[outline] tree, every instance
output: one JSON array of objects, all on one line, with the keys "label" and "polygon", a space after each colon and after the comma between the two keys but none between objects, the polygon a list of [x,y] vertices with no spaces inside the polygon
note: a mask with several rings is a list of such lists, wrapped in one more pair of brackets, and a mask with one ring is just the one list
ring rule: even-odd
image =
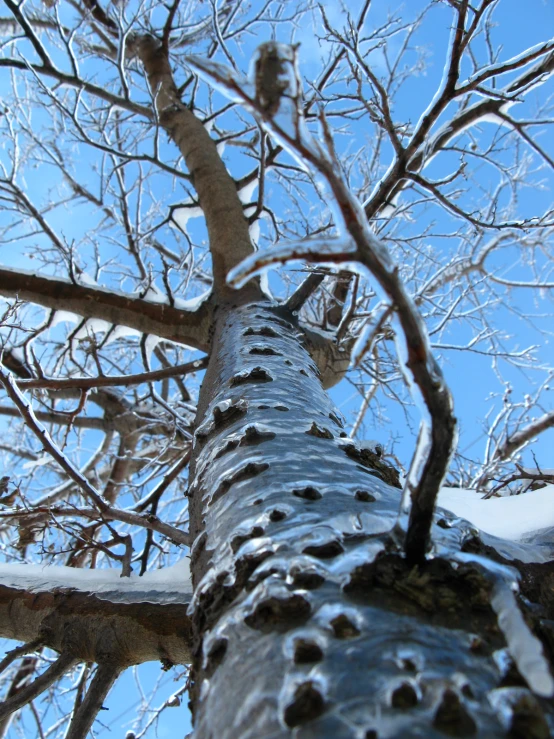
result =
[{"label": "tree", "polygon": [[[73,739],[87,735],[113,683],[127,667],[159,659],[165,667],[193,664],[187,683],[197,737],[548,736],[552,728],[552,563],[536,549],[491,539],[434,504],[444,478],[485,491],[550,481],[549,471],[527,469],[517,452],[554,423],[547,401],[552,366],[536,344],[519,348],[518,320],[529,334],[549,335],[545,307],[551,283],[553,211],[548,197],[553,161],[544,135],[551,125],[548,91],[554,64],[554,40],[503,52],[495,23],[509,4],[492,0],[415,3],[395,17],[367,1],[338,19],[334,5],[230,2],[102,5],[95,0],[25,3],[6,0],[2,68],[12,87],[3,112],[2,232],[7,251],[0,273],[0,293],[5,299],[2,369],[5,425],[2,527],[6,564],[2,567],[0,634],[20,642],[0,664],[11,682],[0,710],[5,735],[11,714],[27,705],[42,737],[48,728]],[[441,365],[462,348],[487,358],[501,384],[500,409],[492,403],[484,458],[474,461],[455,451],[456,421]],[[413,424],[412,404],[423,410],[412,465],[400,477],[394,445],[360,442],[366,417],[384,415],[393,402]],[[416,118],[403,107],[402,96],[425,68],[425,24],[449,34],[434,91],[425,81]],[[346,421],[325,392],[344,378],[360,402],[352,425]],[[295,32],[310,23],[322,48],[316,62],[294,44]],[[56,697],[70,674],[73,707],[68,720],[58,720]],[[303,61],[311,65],[313,81],[301,79]],[[513,372],[523,372],[526,398],[517,384]],[[304,262],[305,280],[290,264]],[[34,705],[47,690],[51,700]]]}]

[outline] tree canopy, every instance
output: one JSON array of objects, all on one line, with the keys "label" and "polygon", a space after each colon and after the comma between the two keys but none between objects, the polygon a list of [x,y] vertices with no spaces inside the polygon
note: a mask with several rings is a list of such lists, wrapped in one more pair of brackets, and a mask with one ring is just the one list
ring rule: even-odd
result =
[{"label": "tree canopy", "polygon": [[[530,444],[554,425],[552,405],[553,176],[552,95],[554,40],[548,37],[553,9],[536,0],[522,8],[510,0],[418,0],[397,8],[384,0],[354,3],[197,1],[185,3],[5,0],[1,31],[0,292],[2,299],[2,468],[0,521],[4,562],[77,567],[80,589],[93,595],[118,590],[125,605],[141,602],[141,586],[118,576],[141,575],[153,595],[147,619],[160,622],[169,597],[170,619],[186,619],[187,590],[183,568],[159,573],[189,554],[187,485],[199,388],[211,349],[214,318],[222,305],[232,305],[238,286],[255,298],[265,295],[295,311],[323,380],[344,415],[349,439],[378,439],[378,458],[397,469],[415,495],[407,546],[416,559],[424,554],[435,497],[442,482],[490,494],[521,492],[553,480],[546,443]],[[31,640],[4,665],[6,690],[15,694],[27,675],[46,675],[50,698],[30,704],[16,730],[63,736],[72,704],[101,702],[117,675],[60,657]],[[64,589],[78,583],[71,572],[28,570],[21,581],[5,569],[5,605],[49,585]],[[137,736],[146,736],[160,716],[145,699],[128,724]],[[168,644],[167,666],[188,662],[177,642]],[[33,628],[23,617],[11,636],[24,641]],[[145,636],[140,662],[155,658],[156,648]]]}]

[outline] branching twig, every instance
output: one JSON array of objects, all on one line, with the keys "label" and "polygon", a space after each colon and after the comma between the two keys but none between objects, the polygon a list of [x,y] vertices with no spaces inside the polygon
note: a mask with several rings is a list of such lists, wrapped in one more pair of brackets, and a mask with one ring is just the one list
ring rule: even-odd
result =
[{"label": "branching twig", "polygon": [[6,716],[16,711],[34,699],[46,690],[55,682],[59,679],[79,661],[67,653],[62,653],[46,670],[31,683],[22,688],[15,694],[5,701],[0,704],[0,720]]}]

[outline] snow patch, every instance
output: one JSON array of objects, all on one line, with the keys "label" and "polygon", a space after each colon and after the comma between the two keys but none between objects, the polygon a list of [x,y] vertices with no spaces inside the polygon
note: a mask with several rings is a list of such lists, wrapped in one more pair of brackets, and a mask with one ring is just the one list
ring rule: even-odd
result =
[{"label": "snow patch", "polygon": [[485,499],[475,490],[443,487],[439,493],[437,505],[450,511],[456,515],[469,521],[482,531],[500,538],[517,541],[545,528],[554,527],[554,483],[539,489],[516,496]]}]

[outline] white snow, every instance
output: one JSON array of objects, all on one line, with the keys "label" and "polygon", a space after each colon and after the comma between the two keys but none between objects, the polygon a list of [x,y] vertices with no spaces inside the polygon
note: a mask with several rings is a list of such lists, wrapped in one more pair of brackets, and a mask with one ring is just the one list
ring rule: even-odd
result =
[{"label": "white snow", "polygon": [[541,488],[521,495],[497,498],[483,499],[482,495],[474,490],[443,487],[439,493],[437,505],[450,511],[461,518],[466,519],[483,531],[497,537],[515,541],[522,539],[539,530],[554,527],[554,483]]},{"label": "white snow", "polygon": [[240,200],[243,204],[248,204],[253,202],[254,193],[258,186],[258,179],[256,178],[238,191],[238,195]]},{"label": "white snow", "polygon": [[54,565],[41,565],[0,563],[0,581],[3,586],[35,592],[51,592],[58,589],[69,590],[91,593],[104,600],[130,603],[135,602],[188,602],[191,591],[189,561],[186,557],[174,565],[139,576],[121,577],[120,569],[97,569],[93,570]]},{"label": "white snow", "polygon": [[76,323],[82,319],[76,314],[68,311],[56,310],[53,319],[50,325],[51,329],[52,328],[61,323],[66,322],[72,323]]},{"label": "white snow", "polygon": [[211,286],[203,293],[193,298],[186,299],[178,298],[174,298],[174,307],[181,310],[195,311],[200,307],[202,303],[206,301],[210,296],[212,292]]},{"label": "white snow", "polygon": [[190,219],[203,216],[203,212],[201,208],[191,204],[173,210],[171,218],[176,225],[184,232],[186,232],[187,224]]}]

